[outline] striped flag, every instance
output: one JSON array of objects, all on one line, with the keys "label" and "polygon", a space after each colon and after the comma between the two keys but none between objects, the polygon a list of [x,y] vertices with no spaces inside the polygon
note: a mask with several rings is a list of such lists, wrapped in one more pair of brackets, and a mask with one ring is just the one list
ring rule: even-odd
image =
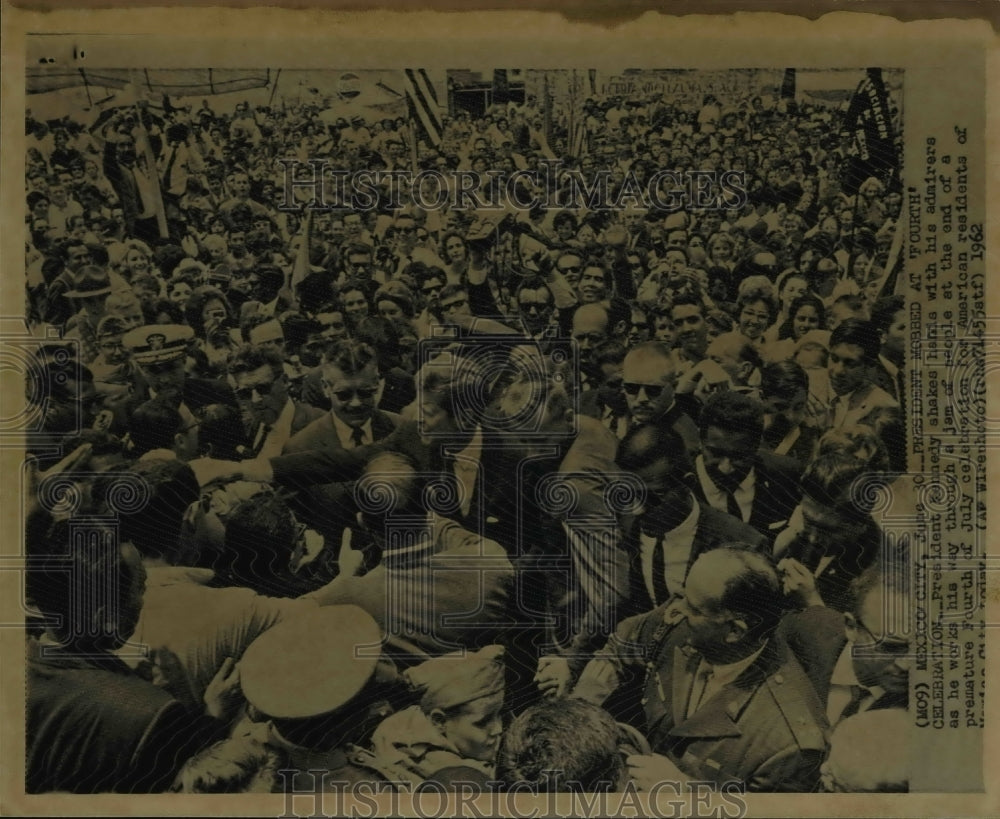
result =
[{"label": "striped flag", "polygon": [[404,69],[404,85],[411,119],[420,124],[420,133],[429,145],[438,146],[442,140],[441,110],[436,90],[425,69]]},{"label": "striped flag", "polygon": [[579,159],[589,153],[589,140],[586,123],[583,114],[578,114],[576,122],[573,126],[570,141],[569,152],[570,156]]}]

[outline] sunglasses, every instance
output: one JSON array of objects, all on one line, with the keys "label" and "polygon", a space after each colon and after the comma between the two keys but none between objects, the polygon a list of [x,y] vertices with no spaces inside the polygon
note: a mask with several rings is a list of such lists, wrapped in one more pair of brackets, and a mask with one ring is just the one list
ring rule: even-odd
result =
[{"label": "sunglasses", "polygon": [[415,232],[415,228],[411,227],[397,227],[396,230],[398,233],[407,234],[411,234]]},{"label": "sunglasses", "polygon": [[429,295],[433,295],[439,293],[443,288],[443,286],[432,286],[428,287],[422,288],[422,293]]},{"label": "sunglasses", "polygon": [[519,309],[525,313],[542,312],[548,312],[552,309],[552,305],[548,303],[527,302],[519,303]]},{"label": "sunglasses", "polygon": [[371,400],[377,393],[377,388],[358,388],[356,389],[346,389],[334,391],[331,394],[341,403],[346,403],[352,400],[356,396],[363,401]]},{"label": "sunglasses", "polygon": [[628,382],[622,385],[624,392],[631,396],[637,396],[641,391],[645,391],[648,398],[654,400],[660,397],[665,389],[665,385],[651,385]]},{"label": "sunglasses", "polygon": [[266,382],[264,383],[248,387],[239,388],[234,391],[238,400],[244,401],[251,400],[254,393],[261,397],[265,397],[270,395],[275,385],[275,382]]}]

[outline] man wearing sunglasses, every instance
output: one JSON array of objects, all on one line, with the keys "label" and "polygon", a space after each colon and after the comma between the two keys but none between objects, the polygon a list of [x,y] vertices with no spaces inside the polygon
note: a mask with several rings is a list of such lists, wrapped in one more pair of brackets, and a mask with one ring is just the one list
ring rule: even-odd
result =
[{"label": "man wearing sunglasses", "polygon": [[697,427],[688,409],[696,416],[698,411],[696,401],[689,396],[675,396],[677,376],[675,359],[671,349],[664,343],[657,341],[649,341],[640,344],[628,352],[624,359],[622,388],[629,412],[629,427],[635,428],[648,424],[654,424],[663,429],[671,429],[679,435],[689,456],[694,458],[700,450],[700,441]]},{"label": "man wearing sunglasses", "polygon": [[245,432],[252,442],[262,428],[268,429],[286,424],[290,418],[290,427],[292,436],[322,415],[322,411],[307,404],[295,401],[289,396],[287,376],[284,371],[284,361],[281,355],[271,347],[260,345],[245,345],[236,351],[229,365],[229,373],[235,386],[236,400],[242,415]]}]

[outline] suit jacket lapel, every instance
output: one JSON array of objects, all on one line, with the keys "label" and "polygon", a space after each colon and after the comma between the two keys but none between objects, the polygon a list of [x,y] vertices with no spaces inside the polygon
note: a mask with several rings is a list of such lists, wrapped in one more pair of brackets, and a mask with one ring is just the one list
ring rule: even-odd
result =
[{"label": "suit jacket lapel", "polygon": [[671,692],[671,708],[674,728],[671,733],[675,732],[677,726],[686,721],[686,715],[687,707],[696,672],[701,660],[701,656],[693,652],[689,655],[678,645],[674,649]]},{"label": "suit jacket lapel", "polygon": [[744,709],[771,672],[781,663],[784,649],[772,638],[755,662],[732,683],[724,687],[705,703],[688,719],[678,722],[669,734],[676,737],[732,737],[742,735],[738,723]]}]

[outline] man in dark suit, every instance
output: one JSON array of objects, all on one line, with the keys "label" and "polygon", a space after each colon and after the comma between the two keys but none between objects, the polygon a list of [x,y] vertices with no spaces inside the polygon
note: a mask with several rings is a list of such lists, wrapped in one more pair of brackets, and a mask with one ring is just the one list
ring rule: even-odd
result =
[{"label": "man in dark suit", "polygon": [[680,436],[674,431],[654,426],[639,428],[622,443],[617,462],[619,467],[639,475],[646,489],[646,500],[640,513],[624,520],[624,544],[630,559],[630,591],[628,612],[632,614],[648,610],[665,602],[680,591],[692,566],[700,555],[722,545],[738,541],[758,551],[768,551],[769,544],[764,537],[750,526],[698,499],[689,487],[691,465],[685,454]]},{"label": "man in dark suit", "polygon": [[633,428],[646,424],[654,424],[665,429],[671,429],[680,435],[686,452],[693,459],[701,449],[697,426],[695,422],[700,408],[697,400],[690,395],[677,395],[675,389],[677,382],[676,359],[672,351],[666,344],[653,340],[638,345],[625,356],[622,375],[624,396],[629,410],[629,426]]},{"label": "man in dark suit", "polygon": [[745,522],[772,542],[779,531],[784,528],[801,498],[799,483],[801,471],[798,463],[789,458],[759,451],[764,429],[764,416],[762,404],[736,391],[723,391],[711,395],[706,402],[699,419],[702,453],[695,459],[695,478],[692,488],[703,503]]},{"label": "man in dark suit", "polygon": [[600,705],[618,688],[625,672],[631,668],[645,673],[642,702],[646,736],[655,755],[629,757],[631,775],[641,789],[666,781],[742,782],[748,792],[812,792],[817,786],[826,747],[822,707],[797,659],[774,633],[785,604],[778,575],[768,558],[745,548],[733,547],[710,550],[695,561],[679,598],[642,615],[625,620],[589,664],[570,695]]},{"label": "man in dark suit", "polygon": [[910,643],[905,622],[910,605],[895,573],[879,571],[878,567],[871,568],[858,577],[852,585],[853,607],[843,614],[825,606],[815,593],[815,585],[808,572],[784,560],[778,567],[785,572],[785,585],[803,586],[813,594],[806,601],[812,603],[804,610],[787,615],[779,626],[779,632],[799,659],[826,710],[828,722],[832,728],[855,714],[878,709],[908,707],[910,656]]},{"label": "man in dark suit", "polygon": [[289,423],[292,436],[310,423],[323,415],[322,410],[292,399],[288,392],[288,380],[284,370],[284,360],[274,347],[248,344],[237,350],[229,363],[229,372],[235,382],[235,393],[247,435],[252,440],[262,427],[269,429]]},{"label": "man in dark suit", "polygon": [[[204,696],[205,713],[190,711],[168,693],[134,673],[113,652],[124,646],[133,634],[142,608],[146,573],[135,546],[119,540],[117,530],[93,527],[86,533],[101,546],[95,549],[74,549],[75,541],[66,522],[58,522],[44,535],[32,538],[28,545],[32,559],[26,577],[29,598],[49,623],[44,636],[27,640],[27,675],[25,785],[26,793],[60,792],[83,793],[143,793],[165,791],[186,759],[226,735],[240,681],[231,661],[225,664]],[[109,577],[119,578],[119,592],[113,601],[81,590],[105,587]]]},{"label": "man in dark suit", "polygon": [[600,381],[596,387],[584,391],[580,397],[580,413],[597,419],[619,439],[624,438],[629,426],[628,408],[622,388],[622,371],[626,350],[624,345],[620,339],[610,339],[598,345],[594,352],[595,369],[600,373]]},{"label": "man in dark suit", "polygon": [[[382,384],[376,353],[370,346],[355,340],[341,339],[328,348],[320,368],[324,392],[331,404],[331,411],[320,415],[294,434],[282,451],[286,454],[314,451],[349,451],[384,439],[397,427],[399,416],[376,409]],[[299,511],[320,531],[336,554],[346,529],[354,523],[353,483],[345,477],[342,481],[335,480],[316,485],[303,485],[299,493]]]}]

